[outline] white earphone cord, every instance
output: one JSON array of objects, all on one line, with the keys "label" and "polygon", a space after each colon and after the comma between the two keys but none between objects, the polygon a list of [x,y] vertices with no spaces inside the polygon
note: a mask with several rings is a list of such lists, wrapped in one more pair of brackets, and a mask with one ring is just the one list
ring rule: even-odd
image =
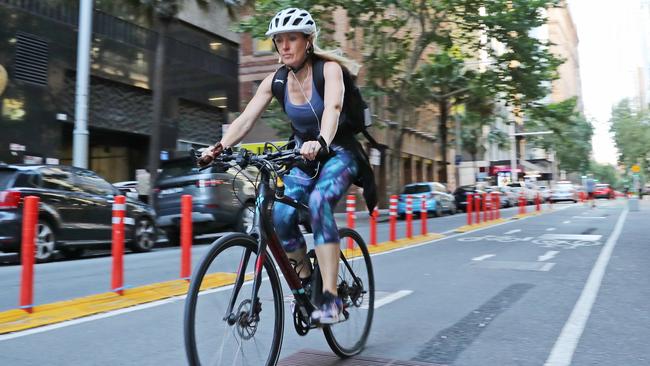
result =
[{"label": "white earphone cord", "polygon": [[[317,121],[318,128],[319,134],[320,132],[320,120],[314,109],[312,103],[311,105],[310,99],[308,99],[304,91],[302,84],[298,79],[293,70],[291,70],[291,73],[298,84],[301,92],[303,96],[309,105]],[[298,177],[293,177],[297,179],[308,180],[314,180],[319,173],[320,167],[320,163],[318,160],[315,174],[311,177],[306,179]],[[312,70],[310,65],[308,65],[308,70],[309,70],[307,78],[309,76],[309,72]],[[312,89],[312,95],[314,92],[313,87]]]}]

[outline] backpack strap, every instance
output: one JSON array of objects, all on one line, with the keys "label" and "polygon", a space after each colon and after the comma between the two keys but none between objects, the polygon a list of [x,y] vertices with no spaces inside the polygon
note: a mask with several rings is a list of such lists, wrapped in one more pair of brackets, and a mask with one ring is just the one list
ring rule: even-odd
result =
[{"label": "backpack strap", "polygon": [[285,102],[284,104],[286,85],[287,83],[288,71],[287,67],[283,65],[283,66],[278,69],[275,73],[272,80],[272,92],[273,96],[277,99],[284,113],[285,111]]},{"label": "backpack strap", "polygon": [[324,92],[325,83],[324,74],[324,66],[325,60],[318,58],[314,58],[313,63],[313,78],[316,89],[319,94],[323,100],[325,99]]}]

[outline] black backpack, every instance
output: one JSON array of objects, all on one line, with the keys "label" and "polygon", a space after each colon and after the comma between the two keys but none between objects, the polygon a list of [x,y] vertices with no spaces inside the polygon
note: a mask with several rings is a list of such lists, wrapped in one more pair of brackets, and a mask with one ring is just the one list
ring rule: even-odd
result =
[{"label": "black backpack", "polygon": [[[343,107],[341,115],[343,119],[339,121],[339,127],[337,131],[337,135],[351,134],[355,135],[362,132],[373,148],[379,149],[383,149],[387,146],[378,143],[366,130],[372,125],[372,120],[369,108],[367,104],[364,100],[355,82],[353,77],[345,67],[342,67],[345,90]],[[285,92],[288,75],[288,70],[286,66],[282,66],[276,72],[272,81],[272,92],[274,96],[278,101],[283,111],[285,107],[284,102]],[[319,58],[314,58],[313,63],[313,78],[317,91],[323,99],[325,82],[323,72],[325,61]]]}]

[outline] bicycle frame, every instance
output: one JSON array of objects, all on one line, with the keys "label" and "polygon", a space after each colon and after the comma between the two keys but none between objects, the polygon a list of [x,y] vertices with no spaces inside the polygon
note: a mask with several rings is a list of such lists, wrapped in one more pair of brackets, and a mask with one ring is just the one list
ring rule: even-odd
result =
[{"label": "bicycle frame", "polygon": [[[315,309],[304,289],[298,275],[290,263],[273,227],[271,216],[273,203],[278,202],[290,205],[298,210],[308,210],[307,206],[287,196],[278,197],[269,185],[271,174],[263,167],[260,172],[261,178],[258,187],[258,195],[256,201],[256,212],[252,235],[258,241],[258,255],[255,265],[251,298],[251,304],[255,304],[262,280],[261,275],[263,265],[267,258],[267,246],[276,261],[287,282],[298,305],[309,314]],[[245,275],[242,271],[248,264],[251,253],[247,251],[242,256],[233,291],[224,319],[227,320],[231,315],[234,308],[236,299],[243,283]],[[251,306],[248,315],[252,318],[255,314],[255,307]]]}]

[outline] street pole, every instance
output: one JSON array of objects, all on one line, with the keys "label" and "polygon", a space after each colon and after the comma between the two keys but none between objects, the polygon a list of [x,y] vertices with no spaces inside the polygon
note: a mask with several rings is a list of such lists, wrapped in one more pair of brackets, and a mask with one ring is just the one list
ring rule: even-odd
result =
[{"label": "street pole", "polygon": [[462,147],[461,124],[457,109],[454,114],[455,120],[456,153],[455,160],[455,172],[456,188],[460,187],[460,162],[457,156],[462,156]]},{"label": "street pole", "polygon": [[90,52],[92,28],[93,0],[80,0],[78,40],[77,53],[76,88],[75,97],[75,125],[73,135],[73,165],[82,168],[88,168],[88,148],[89,134],[87,126],[88,112],[89,79],[90,67]]},{"label": "street pole", "polygon": [[518,175],[516,171],[517,167],[516,146],[515,125],[514,121],[509,124],[510,148],[510,156],[511,178],[511,182],[515,182],[518,181]]}]

